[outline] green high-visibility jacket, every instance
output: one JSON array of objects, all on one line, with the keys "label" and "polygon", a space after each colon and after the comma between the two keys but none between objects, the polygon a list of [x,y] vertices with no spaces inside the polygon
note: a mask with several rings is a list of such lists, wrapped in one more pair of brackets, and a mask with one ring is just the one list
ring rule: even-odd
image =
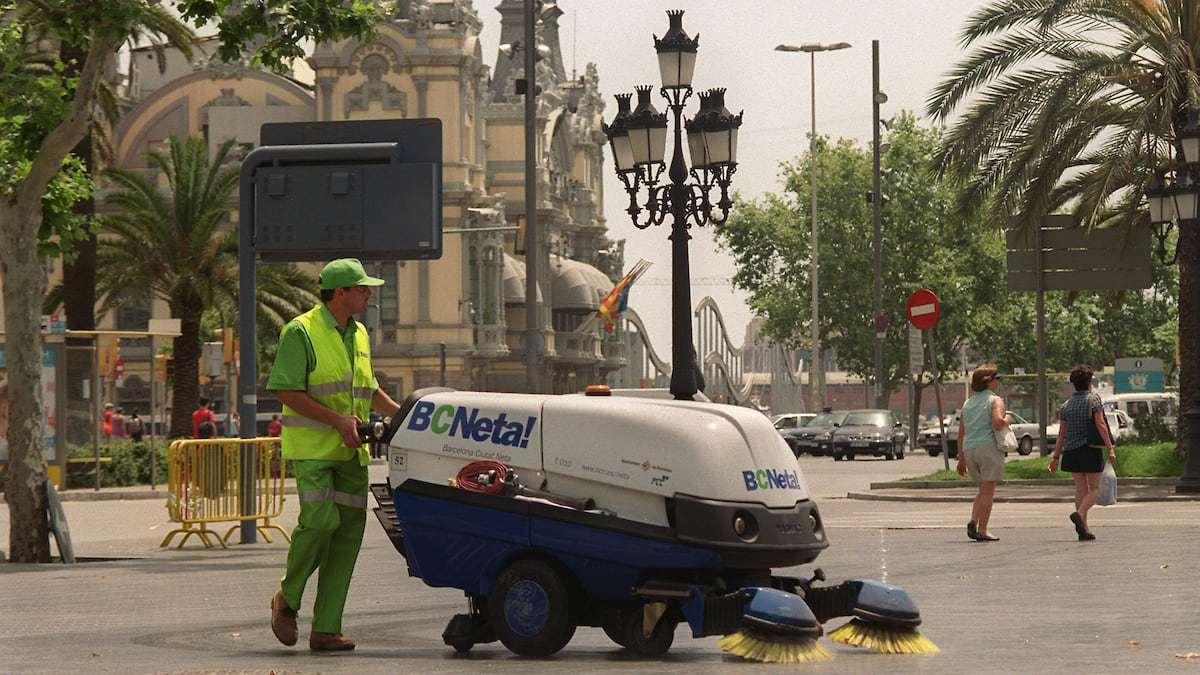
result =
[{"label": "green high-visibility jacket", "polygon": [[[293,319],[304,327],[316,355],[316,367],[308,373],[306,393],[320,403],[341,414],[354,414],[367,421],[375,387],[367,331],[360,323],[354,334],[354,360],[352,365],[338,329],[327,326],[320,313],[321,305]],[[281,441],[283,456],[288,459],[317,459],[343,461],[356,457],[364,465],[369,464],[369,451],[365,444],[356,450],[345,445],[339,432],[331,426],[304,416],[284,405],[283,410]]]}]

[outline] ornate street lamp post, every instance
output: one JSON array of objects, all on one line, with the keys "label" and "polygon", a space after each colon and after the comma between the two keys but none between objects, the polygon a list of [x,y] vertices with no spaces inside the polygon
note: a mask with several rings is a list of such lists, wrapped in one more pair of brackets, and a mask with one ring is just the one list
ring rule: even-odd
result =
[{"label": "ornate street lamp post", "polygon": [[[1197,111],[1191,111],[1185,124],[1176,123],[1173,127],[1175,146],[1179,151],[1182,161],[1171,169],[1156,169],[1155,179],[1146,191],[1150,208],[1150,218],[1158,245],[1156,252],[1162,262],[1169,265],[1178,261],[1180,256],[1180,244],[1184,244],[1182,252],[1188,267],[1180,272],[1194,276],[1200,271],[1200,253],[1197,238],[1200,227],[1200,126],[1197,122]],[[1187,454],[1184,472],[1175,490],[1181,494],[1200,494],[1200,358],[1196,358],[1193,400],[1190,407],[1181,415],[1187,419]],[[1200,340],[1200,298],[1194,294],[1191,300],[1194,325],[1193,341]],[[1180,235],[1175,250],[1169,259],[1166,242],[1174,222],[1178,224]],[[1174,178],[1168,183],[1170,173]]]},{"label": "ornate street lamp post", "polygon": [[[683,106],[693,90],[691,84],[699,37],[691,38],[681,28],[683,10],[669,11],[670,28],[661,40],[654,36],[662,81],[661,92],[673,114],[674,149],[665,184],[659,184],[663,171],[668,122],[666,113],[659,113],[650,102],[652,86],[637,87],[638,105],[630,111],[631,94],[617,94],[618,111],[611,124],[603,126],[612,149],[616,171],[631,200],[627,209],[634,225],[640,229],[661,224],[668,214],[672,217],[670,240],[672,244],[672,368],[670,390],[675,399],[689,400],[703,387],[693,343],[690,319],[689,227],[726,221],[732,204],[727,191],[736,166],[736,142],[742,115],[729,113],[724,104],[725,89],[714,89],[699,94],[700,108],[694,119],[683,121]],[[691,164],[690,173],[683,154],[683,130],[685,126]],[[637,197],[644,187],[647,200],[640,206]],[[719,188],[719,200],[711,202],[713,188]]]}]

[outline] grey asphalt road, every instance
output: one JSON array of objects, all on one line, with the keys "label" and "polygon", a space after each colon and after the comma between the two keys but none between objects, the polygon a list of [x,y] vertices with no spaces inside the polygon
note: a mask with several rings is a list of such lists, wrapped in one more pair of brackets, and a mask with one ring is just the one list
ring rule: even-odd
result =
[{"label": "grey asphalt road", "polygon": [[[822,641],[836,656],[831,663],[786,666],[752,663],[722,653],[714,638],[695,639],[682,627],[670,652],[660,659],[640,660],[627,655],[597,629],[581,628],[566,648],[548,660],[518,658],[498,643],[479,645],[464,656],[443,645],[440,636],[449,618],[467,607],[459,590],[431,588],[408,576],[403,561],[374,522],[370,522],[349,599],[344,631],[360,643],[351,654],[311,654],[304,646],[305,608],[301,608],[302,644],[288,649],[276,642],[268,627],[268,603],[283,569],[287,545],[280,539],[207,550],[193,537],[181,548],[158,548],[169,527],[161,498],[65,502],[76,553],[89,560],[72,566],[0,564],[0,673],[362,673],[733,673],[796,672],[827,673],[1198,672],[1200,648],[1196,502],[1164,501],[1124,503],[1094,511],[1095,542],[1077,542],[1067,518],[1069,505],[1055,502],[997,504],[992,529],[1002,541],[980,544],[966,540],[967,502],[878,501],[845,498],[852,491],[869,492],[869,483],[922,472],[931,458],[911,455],[906,460],[835,462],[826,457],[800,460],[824,516],[832,546],[817,561],[832,583],[849,578],[876,579],[905,587],[921,607],[924,634],[942,649],[933,655],[885,655]],[[296,505],[292,497],[278,522],[289,530],[294,525]],[[0,535],[7,541],[7,509],[0,509]],[[812,571],[808,566],[785,571],[805,577]]]}]

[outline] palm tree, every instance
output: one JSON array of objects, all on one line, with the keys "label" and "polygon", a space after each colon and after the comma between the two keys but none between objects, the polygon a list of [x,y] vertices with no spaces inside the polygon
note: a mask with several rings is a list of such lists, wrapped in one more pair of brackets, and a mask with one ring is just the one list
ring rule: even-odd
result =
[{"label": "palm tree", "polygon": [[[1083,227],[1147,225],[1148,215],[1142,199],[1157,166],[1173,166],[1180,149],[1174,130],[1182,127],[1191,111],[1200,110],[1200,38],[1197,0],[997,0],[970,17],[960,40],[967,53],[930,96],[926,111],[935,119],[952,121],[934,157],[938,172],[961,183],[956,204],[959,216],[977,212],[999,229],[1013,216],[1022,230],[1036,226],[1044,214],[1069,211]],[[1195,294],[1195,227],[1180,228],[1180,304],[1181,399],[1189,402],[1195,389],[1196,339],[1191,302]]]},{"label": "palm tree", "polygon": [[[226,203],[238,183],[238,165],[224,163],[234,140],[224,141],[210,160],[206,140],[193,136],[184,143],[172,134],[166,153],[151,149],[142,155],[166,177],[170,194],[164,194],[151,179],[138,172],[119,167],[106,170],[105,175],[118,189],[105,197],[105,203],[120,207],[121,211],[102,220],[102,227],[113,236],[100,236],[97,254],[97,291],[101,298],[99,310],[102,314],[128,303],[147,303],[151,298],[164,300],[181,325],[181,335],[174,340],[175,376],[171,437],[187,436],[191,433],[189,412],[196,407],[199,389],[200,322],[206,308],[215,308],[221,315],[223,325],[236,325],[238,286],[238,230],[222,228],[231,209]],[[272,266],[259,270],[256,301],[262,309],[257,317],[276,333],[286,321],[318,302],[315,280],[293,268]]]}]

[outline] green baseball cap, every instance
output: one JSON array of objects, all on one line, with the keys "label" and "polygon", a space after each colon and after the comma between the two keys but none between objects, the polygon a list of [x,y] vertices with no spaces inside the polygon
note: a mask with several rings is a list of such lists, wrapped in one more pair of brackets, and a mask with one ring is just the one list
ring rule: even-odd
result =
[{"label": "green baseball cap", "polygon": [[378,286],[384,284],[384,280],[367,275],[360,260],[352,258],[344,258],[331,261],[323,268],[318,280],[320,290],[325,290],[362,285],[369,286]]}]

